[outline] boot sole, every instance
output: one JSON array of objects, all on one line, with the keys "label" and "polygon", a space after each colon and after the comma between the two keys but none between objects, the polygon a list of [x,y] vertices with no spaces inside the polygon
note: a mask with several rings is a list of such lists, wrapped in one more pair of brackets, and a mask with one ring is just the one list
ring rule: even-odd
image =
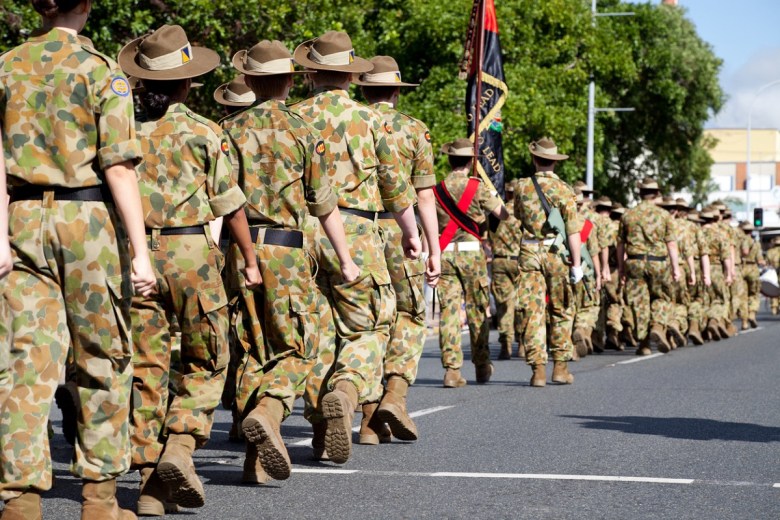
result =
[{"label": "boot sole", "polygon": [[174,514],[179,512],[177,504],[157,501],[148,503],[143,502],[139,499],[136,512],[137,516],[149,516],[153,517],[158,516],[163,516],[166,514]]},{"label": "boot sole", "polygon": [[674,339],[678,347],[682,347],[687,346],[688,338],[679,331],[675,329],[670,330],[670,334]]},{"label": "boot sole", "polygon": [[257,451],[259,462],[266,473],[275,480],[287,480],[291,474],[291,463],[282,439],[278,436],[266,417],[259,417],[247,417],[242,424],[242,429],[248,442],[252,443]]},{"label": "boot sole", "polygon": [[393,406],[388,406],[384,408],[380,407],[377,412],[379,419],[387,424],[391,431],[393,436],[400,440],[407,441],[416,441],[418,437],[416,428],[413,422],[406,413]]},{"label": "boot sole", "polygon": [[338,464],[346,463],[351,455],[352,439],[350,406],[347,396],[338,391],[333,391],[323,397],[322,404],[323,415],[326,420],[325,448],[331,461]]},{"label": "boot sole", "polygon": [[204,506],[205,502],[205,492],[199,478],[193,474],[196,482],[187,476],[188,471],[183,470],[174,463],[161,461],[157,466],[157,472],[160,478],[167,484],[169,488],[174,490],[172,500],[178,505],[187,508],[199,508]]}]

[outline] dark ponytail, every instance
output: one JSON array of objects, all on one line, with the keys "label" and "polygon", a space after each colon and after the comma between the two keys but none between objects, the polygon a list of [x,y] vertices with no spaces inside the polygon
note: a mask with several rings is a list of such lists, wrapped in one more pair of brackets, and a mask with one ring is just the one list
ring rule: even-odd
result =
[{"label": "dark ponytail", "polygon": [[39,14],[46,18],[53,18],[59,15],[68,13],[74,9],[85,0],[32,0],[33,7]]},{"label": "dark ponytail", "polygon": [[173,96],[177,94],[182,84],[185,80],[143,80],[143,86],[145,91],[139,96],[146,112],[146,115],[149,120],[156,120],[163,116],[167,111],[172,101]]}]

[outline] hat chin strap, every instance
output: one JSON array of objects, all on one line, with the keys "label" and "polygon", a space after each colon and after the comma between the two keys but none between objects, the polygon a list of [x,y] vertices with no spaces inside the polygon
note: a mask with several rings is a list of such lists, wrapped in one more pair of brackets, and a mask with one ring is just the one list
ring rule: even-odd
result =
[{"label": "hat chin strap", "polygon": [[317,51],[313,46],[309,48],[311,60],[322,65],[334,65],[332,66],[349,65],[354,61],[354,49],[350,49],[345,51],[333,53],[334,54],[323,55],[317,52]]},{"label": "hat chin strap", "polygon": [[153,71],[168,70],[177,68],[192,60],[192,48],[189,42],[186,45],[179,49],[155,58],[151,58],[145,55],[140,50],[138,53],[138,60],[140,65],[145,69]]},{"label": "hat chin strap", "polygon": [[294,72],[294,67],[293,60],[289,58],[283,58],[269,61],[264,63],[253,59],[253,58],[246,54],[246,63],[251,71],[268,74],[276,74]]},{"label": "hat chin strap", "polygon": [[366,73],[362,75],[362,80],[367,83],[401,83],[401,75],[399,71],[388,71],[390,72],[372,73]]}]

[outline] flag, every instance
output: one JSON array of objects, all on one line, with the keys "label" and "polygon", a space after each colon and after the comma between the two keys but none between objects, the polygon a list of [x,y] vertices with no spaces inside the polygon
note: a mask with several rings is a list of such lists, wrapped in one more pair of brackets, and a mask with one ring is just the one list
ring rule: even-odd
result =
[{"label": "flag", "polygon": [[[494,0],[475,0],[469,32],[466,44],[466,60],[470,61],[466,99],[466,108],[469,138],[474,141],[475,137],[476,103],[479,94],[481,101],[481,109],[479,115],[479,152],[481,156],[476,164],[479,175],[484,179],[489,179],[499,194],[503,199],[505,178],[502,143],[503,125],[501,111],[508,94],[508,88],[505,82]],[[477,71],[481,72],[481,85],[478,76]]]}]

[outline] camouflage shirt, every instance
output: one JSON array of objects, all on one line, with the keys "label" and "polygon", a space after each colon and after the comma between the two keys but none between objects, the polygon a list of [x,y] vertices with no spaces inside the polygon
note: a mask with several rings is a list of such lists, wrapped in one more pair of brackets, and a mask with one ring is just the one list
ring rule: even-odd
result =
[{"label": "camouflage shirt", "polygon": [[[483,225],[486,221],[485,213],[491,212],[502,203],[497,196],[491,194],[484,186],[480,180],[477,191],[468,208],[465,213],[479,225]],[[443,182],[447,190],[457,204],[466,188],[470,177],[465,171],[459,170],[450,173]],[[439,231],[440,236],[450,220],[449,216],[442,208],[437,199],[437,205],[436,203]],[[476,238],[462,229],[458,228],[453,238],[452,242],[476,241]]]},{"label": "camouflage shirt", "polygon": [[741,265],[743,261],[741,252],[744,235],[743,231],[737,227],[732,226],[728,223],[726,223],[727,228],[731,237],[732,243],[735,249],[735,265]]},{"label": "camouflage shirt", "polygon": [[598,255],[603,246],[602,243],[604,240],[604,232],[601,228],[599,217],[593,209],[589,202],[586,202],[579,206],[578,210],[584,226],[585,220],[591,221],[592,228],[588,236],[586,243],[587,248],[592,257]]},{"label": "camouflage shirt", "polygon": [[[491,230],[489,232],[489,237],[491,244],[491,248],[494,256],[518,256],[522,239],[522,228],[520,223],[514,216],[514,201],[508,201],[505,206],[510,215],[508,219],[499,222],[495,232]],[[496,218],[491,216],[490,219]]]},{"label": "camouflage shirt", "polygon": [[695,223],[690,221],[685,218],[679,218],[675,220],[681,231],[679,245],[680,256],[683,260],[689,257],[696,259],[701,257],[700,237],[698,237],[700,227]]},{"label": "camouflage shirt", "polygon": [[729,254],[729,244],[725,236],[724,237],[722,228],[717,225],[717,223],[712,223],[704,227],[704,236],[708,246],[707,253],[710,258],[711,264],[720,263],[727,259]]},{"label": "camouflage shirt", "polygon": [[[555,236],[555,232],[547,223],[547,217],[531,178],[519,178],[516,188],[514,210],[515,217],[521,222],[525,237],[538,239],[551,238]],[[564,221],[567,235],[571,235],[581,231],[583,222],[577,211],[575,195],[571,188],[555,174],[551,172],[537,172],[535,175],[543,193],[547,199],[551,208],[558,208]]]},{"label": "camouflage shirt", "polygon": [[670,213],[659,207],[651,200],[642,200],[637,206],[626,211],[621,220],[619,238],[625,247],[626,255],[638,255],[667,256],[667,243],[675,241],[675,231]]},{"label": "camouflage shirt", "polygon": [[390,103],[380,102],[371,106],[382,115],[385,122],[391,130],[390,134],[395,143],[395,148],[399,155],[400,166],[405,179],[410,182],[415,189],[432,188],[436,183],[430,133],[423,123],[398,111]]},{"label": "camouflage shirt", "polygon": [[9,185],[36,184],[75,188],[99,185],[104,182],[103,170],[118,163],[139,158],[141,154],[135,134],[132,98],[127,80],[113,60],[82,43],[77,36],[56,28],[46,32],[39,31],[26,42],[0,56],[0,115]]},{"label": "camouflage shirt", "polygon": [[183,103],[174,103],[160,119],[136,123],[144,160],[136,168],[139,178],[139,186],[146,228],[184,227],[202,224],[240,209],[246,202],[244,195],[231,177],[230,147],[221,128],[209,120],[192,112]]},{"label": "camouflage shirt", "polygon": [[768,266],[776,269],[780,269],[780,246],[776,245],[767,250],[766,255],[766,261]]},{"label": "camouflage shirt", "polygon": [[744,255],[743,261],[747,264],[757,264],[763,261],[763,257],[760,244],[750,235],[745,234],[742,243],[742,251],[747,251],[747,255]]},{"label": "camouflage shirt", "polygon": [[346,91],[339,89],[326,89],[318,91],[311,97],[293,106],[295,111],[318,132],[323,142],[324,154],[331,167],[329,169],[330,181],[338,196],[338,206],[368,211],[387,211],[398,212],[413,204],[415,197],[413,189],[401,174],[399,160],[388,139],[389,125],[384,123],[382,116],[374,110],[351,99]]},{"label": "camouflage shirt", "polygon": [[234,161],[233,176],[247,197],[247,217],[253,223],[296,229],[302,229],[308,211],[314,216],[326,215],[334,209],[337,203],[337,197],[330,184],[323,149],[317,150],[319,138],[303,119],[288,108],[281,101],[271,100],[257,104],[222,121],[222,125],[238,152],[232,156]]}]

